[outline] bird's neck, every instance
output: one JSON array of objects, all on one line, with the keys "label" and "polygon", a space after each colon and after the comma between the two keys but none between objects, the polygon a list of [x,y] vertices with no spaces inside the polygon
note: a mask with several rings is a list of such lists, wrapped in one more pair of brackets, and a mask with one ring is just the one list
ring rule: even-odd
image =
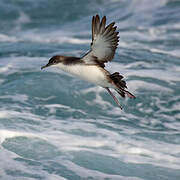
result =
[{"label": "bird's neck", "polygon": [[76,57],[71,57],[65,56],[63,62],[61,62],[65,65],[70,65],[81,64],[84,62],[80,59],[82,58]]}]

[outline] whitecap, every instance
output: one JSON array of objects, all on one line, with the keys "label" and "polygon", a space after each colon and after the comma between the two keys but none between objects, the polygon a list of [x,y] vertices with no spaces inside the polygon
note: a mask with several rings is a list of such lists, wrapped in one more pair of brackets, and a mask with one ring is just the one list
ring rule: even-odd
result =
[{"label": "whitecap", "polygon": [[32,133],[28,133],[16,131],[2,129],[0,131],[0,144],[2,144],[3,143],[5,139],[10,138],[21,136],[30,137],[38,137],[36,135]]},{"label": "whitecap", "polygon": [[17,37],[4,34],[0,34],[0,42],[17,42],[18,40],[18,38]]}]

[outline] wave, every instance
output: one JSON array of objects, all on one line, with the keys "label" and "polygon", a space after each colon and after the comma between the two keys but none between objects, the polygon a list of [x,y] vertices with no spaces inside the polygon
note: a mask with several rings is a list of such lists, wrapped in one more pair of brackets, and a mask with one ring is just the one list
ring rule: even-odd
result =
[{"label": "wave", "polygon": [[[74,1],[70,3],[66,1],[57,1],[51,2],[46,0],[34,2],[29,0],[25,3],[0,1],[1,13],[0,46],[1,50],[0,61],[0,134],[0,178],[7,179],[16,177],[20,179],[64,179],[128,179],[153,179],[162,178],[179,179],[180,159],[179,121],[180,117],[179,72],[180,72],[179,59],[180,55],[179,50],[179,3],[168,0],[160,0],[153,3],[147,0],[126,1],[122,0],[100,1]],[[49,68],[44,71],[39,70],[41,66],[47,63],[50,57],[56,54],[67,54],[75,56],[80,56],[89,49],[91,38],[91,19],[96,13],[107,16],[107,24],[115,20],[120,36],[120,40],[114,60],[105,67],[111,72],[120,72],[126,80],[129,91],[136,95],[136,99],[119,99],[123,107],[122,112],[103,88],[95,86],[68,75],[55,68]],[[57,11],[57,7],[61,7],[64,11]]]}]

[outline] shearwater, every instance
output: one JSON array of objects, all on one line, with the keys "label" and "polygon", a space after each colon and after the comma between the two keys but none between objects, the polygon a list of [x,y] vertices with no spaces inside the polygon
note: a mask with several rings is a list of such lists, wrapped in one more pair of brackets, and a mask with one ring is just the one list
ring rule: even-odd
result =
[{"label": "shearwater", "polygon": [[47,65],[41,67],[41,69],[51,66],[58,67],[64,71],[97,85],[102,87],[106,89],[120,108],[122,108],[117,98],[112,93],[109,88],[115,89],[124,99],[126,95],[130,98],[135,98],[135,96],[125,89],[127,89],[126,83],[123,79],[123,76],[116,72],[112,74],[105,69],[105,63],[112,60],[114,56],[116,48],[117,48],[119,40],[118,32],[116,30],[117,26],[115,26],[115,21],[106,26],[106,16],[103,17],[101,21],[99,15],[97,15],[92,17],[92,39],[91,48],[89,52],[82,57],[70,57],[59,55],[53,56],[49,61]]}]

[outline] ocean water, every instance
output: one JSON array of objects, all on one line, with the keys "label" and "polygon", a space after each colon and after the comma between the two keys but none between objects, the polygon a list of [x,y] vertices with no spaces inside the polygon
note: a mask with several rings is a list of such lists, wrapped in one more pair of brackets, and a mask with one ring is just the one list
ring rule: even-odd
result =
[{"label": "ocean water", "polygon": [[[180,180],[180,175],[180,0],[174,0],[87,0],[25,0],[0,0],[0,7],[0,180],[7,180]],[[119,109],[105,90],[71,76],[55,68],[51,68],[41,71],[40,67],[48,62],[49,58],[57,54],[81,56],[89,50],[91,39],[91,17],[98,14],[102,17],[106,14],[108,23],[115,21],[120,33],[120,40],[114,60],[106,66],[110,72],[118,71],[125,77],[129,91],[136,95],[136,100],[119,98],[124,110]]]}]

